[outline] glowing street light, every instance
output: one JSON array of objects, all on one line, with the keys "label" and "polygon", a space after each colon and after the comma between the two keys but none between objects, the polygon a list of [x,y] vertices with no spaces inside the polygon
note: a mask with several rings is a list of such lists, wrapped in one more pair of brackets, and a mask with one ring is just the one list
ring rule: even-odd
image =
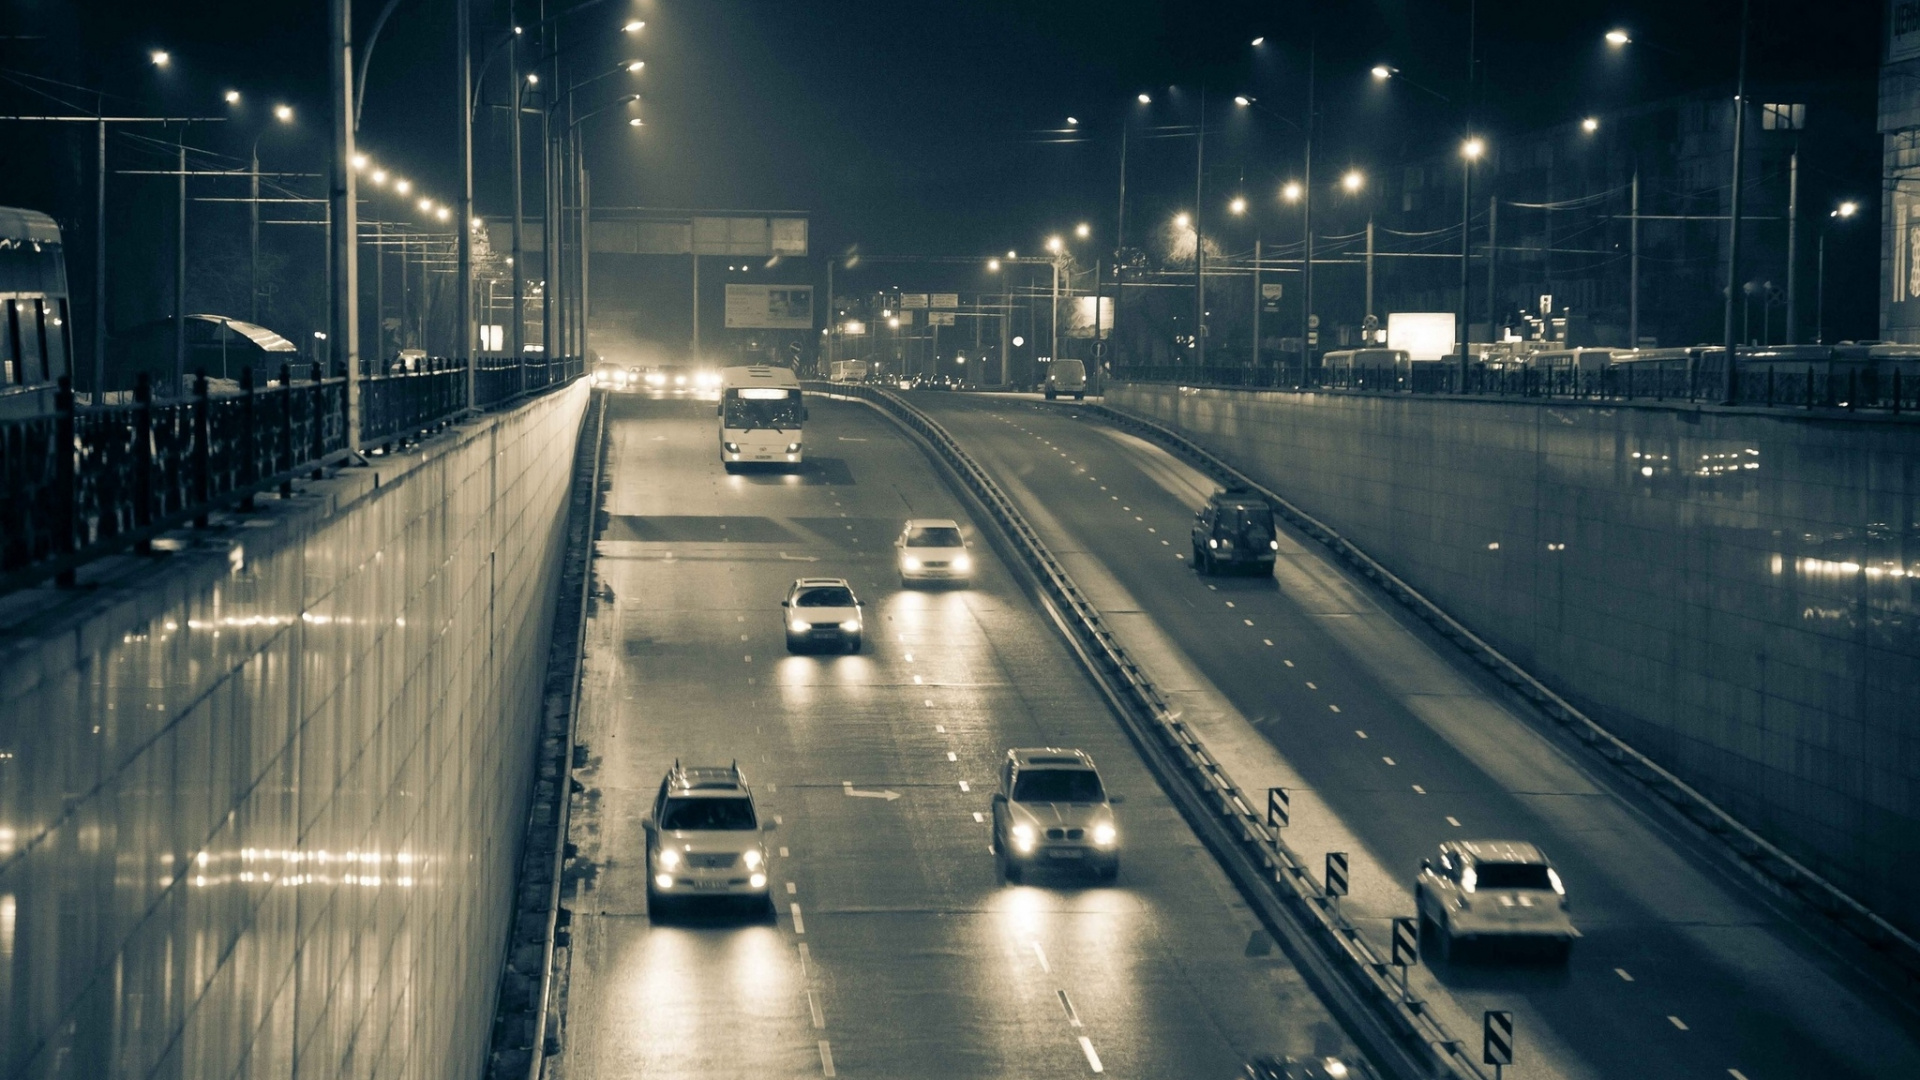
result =
[{"label": "glowing street light", "polygon": [[1605,34],[1605,41],[1610,45],[1617,48],[1622,47],[1630,43],[1632,39],[1627,31],[1616,27]]},{"label": "glowing street light", "polygon": [[1006,259],[1010,260],[1014,260],[1018,258],[1017,254],[1015,250],[1010,249],[1006,255]]},{"label": "glowing street light", "polygon": [[445,206],[439,206],[434,212],[437,219],[443,222],[450,220],[451,209]]},{"label": "glowing street light", "polygon": [[1137,95],[1137,100],[1141,105],[1151,104],[1152,98],[1146,93],[1141,93]]},{"label": "glowing street light", "polygon": [[1047,250],[1056,254],[1060,253],[1064,247],[1064,243],[1058,235],[1047,238],[1046,245]]},{"label": "glowing street light", "polygon": [[396,191],[401,195],[405,195],[411,190],[411,181],[401,178],[396,180],[394,186]]},{"label": "glowing street light", "polygon": [[153,66],[163,68],[167,67],[170,63],[170,54],[164,50],[155,50],[150,53],[150,59]]},{"label": "glowing street light", "polygon": [[1384,64],[1381,64],[1371,67],[1371,77],[1377,81],[1385,81],[1391,78],[1394,73],[1394,69]]},{"label": "glowing street light", "polygon": [[1471,137],[1463,142],[1461,149],[1462,156],[1470,161],[1479,159],[1485,151],[1485,143],[1480,137]]},{"label": "glowing street light", "polygon": [[1255,99],[1244,95],[1236,95],[1234,101],[1237,106],[1244,107],[1250,106]]},{"label": "glowing street light", "polygon": [[1078,126],[1079,120],[1073,116],[1068,116],[1066,119],[1066,123],[1070,126]]},{"label": "glowing street light", "polygon": [[1185,229],[1190,227],[1191,223],[1190,215],[1184,212],[1176,214],[1175,223],[1178,228]]},{"label": "glowing street light", "polygon": [[241,100],[241,95],[239,91],[230,89],[225,92],[223,96],[226,103],[230,105],[238,105]]},{"label": "glowing street light", "polygon": [[1076,226],[1075,233],[1078,238],[1085,239],[1090,236],[1090,225],[1087,223],[1081,223]]},{"label": "glowing street light", "polygon": [[423,212],[431,212],[433,209],[433,204],[431,199],[424,198],[418,201],[418,209]]},{"label": "glowing street light", "polygon": [[1582,119],[1581,126],[1583,131],[1590,134],[1596,132],[1599,126],[1599,120],[1595,117],[1590,116]]},{"label": "glowing street light", "polygon": [[644,126],[644,121],[640,118],[636,118],[629,119],[628,124],[631,127],[638,128]]},{"label": "glowing street light", "polygon": [[352,165],[355,171],[364,171],[370,161],[365,153],[355,153],[352,157]]},{"label": "glowing street light", "polygon": [[1297,181],[1288,181],[1281,190],[1281,195],[1284,200],[1290,203],[1299,202],[1303,194],[1303,185]]},{"label": "glowing street light", "polygon": [[1850,218],[1858,212],[1860,206],[1857,202],[1849,200],[1843,202],[1829,215],[1841,219]]},{"label": "glowing street light", "polygon": [[1241,196],[1236,196],[1229,202],[1229,208],[1232,213],[1236,215],[1240,215],[1245,213],[1247,207],[1247,203],[1245,198]]},{"label": "glowing street light", "polygon": [[1000,272],[1002,265],[1001,260],[997,258],[993,258],[988,261],[988,268],[990,272]]},{"label": "glowing street light", "polygon": [[626,66],[626,70],[631,73],[637,73],[644,69],[646,63],[641,60],[631,60]]},{"label": "glowing street light", "polygon": [[1364,175],[1356,169],[1351,169],[1342,176],[1341,186],[1349,193],[1357,193],[1364,185]]},{"label": "glowing street light", "polygon": [[636,20],[627,22],[623,27],[623,32],[630,33],[636,33],[643,29],[646,24],[644,21]]},{"label": "glowing street light", "polygon": [[274,107],[273,114],[277,120],[283,123],[290,123],[294,118],[294,111],[290,105],[282,103]]},{"label": "glowing street light", "polygon": [[538,85],[539,79],[537,73],[531,73],[531,72],[526,75],[527,84],[531,86]]},{"label": "glowing street light", "polygon": [[388,177],[387,171],[383,169],[376,169],[370,174],[370,178],[376,186],[383,186],[386,184]]},{"label": "glowing street light", "polygon": [[1264,44],[1265,39],[1264,36],[1259,36],[1252,39],[1251,44],[1254,47],[1258,47]]}]

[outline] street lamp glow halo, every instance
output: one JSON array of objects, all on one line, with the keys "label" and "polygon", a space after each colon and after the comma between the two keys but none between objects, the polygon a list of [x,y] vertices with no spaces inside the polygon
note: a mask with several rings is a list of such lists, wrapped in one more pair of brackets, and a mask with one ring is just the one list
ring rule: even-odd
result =
[{"label": "street lamp glow halo", "polygon": [[294,116],[294,112],[291,106],[284,104],[279,104],[274,107],[273,113],[276,119],[284,123],[292,122]]},{"label": "street lamp glow halo", "polygon": [[1137,95],[1137,102],[1143,105],[1150,104],[1152,100],[1149,94],[1141,93]]},{"label": "street lamp glow halo", "polygon": [[151,62],[154,66],[163,68],[168,66],[171,60],[170,53],[165,50],[153,50],[150,54],[150,58]]},{"label": "street lamp glow halo", "polygon": [[1615,47],[1624,46],[1632,42],[1630,34],[1624,29],[1617,28],[1606,32],[1605,37],[1606,42]]},{"label": "street lamp glow halo", "polygon": [[1859,211],[1859,204],[1851,200],[1841,202],[1834,212],[1835,216],[1844,219],[1854,216]]},{"label": "street lamp glow halo", "polygon": [[[630,33],[635,33],[644,28],[646,22],[639,20],[635,20],[627,22],[623,27],[623,32]],[[515,31],[518,32],[518,27]]]},{"label": "street lamp glow halo", "polygon": [[1236,105],[1243,107],[1250,106],[1254,99],[1245,95],[1237,95],[1234,99]]},{"label": "street lamp glow halo", "polygon": [[1599,118],[1590,116],[1583,119],[1581,125],[1583,130],[1588,133],[1596,132],[1599,126]]},{"label": "street lamp glow halo", "polygon": [[1364,186],[1364,175],[1357,170],[1350,170],[1342,176],[1341,185],[1349,192],[1357,192]]},{"label": "street lamp glow halo", "polygon": [[1281,190],[1281,195],[1284,200],[1290,202],[1295,202],[1299,200],[1303,192],[1303,187],[1299,181],[1288,181]]},{"label": "street lamp glow halo", "polygon": [[1191,218],[1187,213],[1183,212],[1177,214],[1174,220],[1177,227],[1184,229],[1189,227],[1191,223]]},{"label": "street lamp glow halo", "polygon": [[226,103],[232,105],[238,105],[241,101],[241,95],[239,91],[230,89],[225,92],[223,96]]},{"label": "street lamp glow halo", "polygon": [[1247,205],[1246,199],[1241,196],[1236,196],[1229,202],[1229,208],[1231,212],[1237,215],[1242,214],[1246,211]]},{"label": "street lamp glow halo", "polygon": [[1385,64],[1379,64],[1371,68],[1371,77],[1377,81],[1384,81],[1390,78],[1394,74],[1394,69]]},{"label": "street lamp glow halo", "polygon": [[1463,142],[1461,149],[1462,156],[1470,160],[1476,160],[1482,156],[1485,150],[1485,143],[1480,137],[1471,137]]},{"label": "street lamp glow halo", "polygon": [[1258,47],[1264,44],[1265,39],[1264,36],[1258,36],[1252,39],[1251,44],[1254,47]]},{"label": "street lamp glow halo", "polygon": [[1080,223],[1076,228],[1075,232],[1078,237],[1084,239],[1090,236],[1090,225],[1087,223]]}]

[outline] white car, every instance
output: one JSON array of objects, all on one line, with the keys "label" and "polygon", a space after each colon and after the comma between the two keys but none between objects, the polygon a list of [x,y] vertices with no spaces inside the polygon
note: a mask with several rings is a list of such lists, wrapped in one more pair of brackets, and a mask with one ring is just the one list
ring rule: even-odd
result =
[{"label": "white car", "polygon": [[1044,867],[1092,871],[1102,882],[1116,879],[1119,867],[1119,838],[1112,803],[1088,754],[1081,750],[1046,747],[1009,749],[1002,764],[992,805],[993,844],[1001,877],[1019,883],[1027,869]]},{"label": "white car", "polygon": [[1565,962],[1579,933],[1571,921],[1566,888],[1557,870],[1538,848],[1526,842],[1495,840],[1443,842],[1437,859],[1424,860],[1414,891],[1422,935],[1437,938],[1442,959],[1452,959],[1466,943],[1506,943],[1538,946],[1557,962]]},{"label": "white car", "polygon": [[829,646],[856,654],[861,650],[864,630],[863,607],[846,580],[837,578],[802,578],[794,581],[781,605],[787,649],[793,653]]},{"label": "white car", "polygon": [[919,581],[963,581],[971,578],[974,566],[959,525],[953,519],[909,519],[896,541],[899,570],[903,585]]},{"label": "white car", "polygon": [[677,762],[662,782],[651,813],[645,820],[648,911],[657,920],[672,901],[729,898],[744,899],[770,910],[772,901],[768,885],[768,854],[763,835],[773,825],[763,824],[752,795],[736,763],[725,767],[683,767]]}]

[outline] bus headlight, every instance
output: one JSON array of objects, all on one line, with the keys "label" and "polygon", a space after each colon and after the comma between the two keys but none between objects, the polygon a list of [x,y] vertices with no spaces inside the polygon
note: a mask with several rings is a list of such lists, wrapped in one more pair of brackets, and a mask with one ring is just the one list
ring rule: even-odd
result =
[{"label": "bus headlight", "polygon": [[801,444],[797,442],[788,444],[786,452],[790,454],[801,452]]},{"label": "bus headlight", "polygon": [[726,453],[740,453],[740,445],[734,442],[723,442],[723,447]]}]

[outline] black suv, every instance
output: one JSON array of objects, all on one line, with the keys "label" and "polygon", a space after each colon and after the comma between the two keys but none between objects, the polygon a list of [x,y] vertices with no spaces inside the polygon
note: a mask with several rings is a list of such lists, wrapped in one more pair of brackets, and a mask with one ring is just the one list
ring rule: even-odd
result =
[{"label": "black suv", "polygon": [[1233,569],[1249,569],[1263,574],[1271,573],[1278,548],[1276,525],[1270,505],[1256,493],[1239,487],[1215,493],[1196,514],[1192,528],[1192,563],[1200,573],[1211,574]]}]

